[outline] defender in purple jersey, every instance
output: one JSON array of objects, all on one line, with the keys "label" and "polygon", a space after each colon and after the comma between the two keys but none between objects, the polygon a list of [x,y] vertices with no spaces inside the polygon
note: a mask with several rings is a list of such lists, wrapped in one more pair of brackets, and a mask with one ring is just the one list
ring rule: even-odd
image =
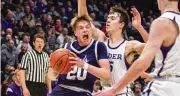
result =
[{"label": "defender in purple jersey", "polygon": [[13,82],[14,81],[13,83],[9,85],[6,91],[7,96],[23,96],[21,85],[19,79],[19,72],[17,69],[12,77]]}]

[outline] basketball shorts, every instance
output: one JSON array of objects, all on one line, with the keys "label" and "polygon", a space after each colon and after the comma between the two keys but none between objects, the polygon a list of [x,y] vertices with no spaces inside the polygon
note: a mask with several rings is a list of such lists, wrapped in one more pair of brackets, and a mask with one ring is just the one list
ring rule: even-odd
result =
[{"label": "basketball shorts", "polygon": [[91,92],[89,92],[81,90],[77,90],[75,89],[74,91],[73,87],[69,88],[68,89],[66,85],[60,86],[62,85],[57,85],[52,91],[49,95],[48,93],[48,96],[92,96]]},{"label": "basketball shorts", "polygon": [[179,77],[175,77],[173,78],[169,78],[169,81],[166,77],[166,79],[162,79],[158,78],[160,79],[155,79],[150,82],[149,83],[146,88],[145,88],[143,92],[143,96],[180,96],[180,79]]}]

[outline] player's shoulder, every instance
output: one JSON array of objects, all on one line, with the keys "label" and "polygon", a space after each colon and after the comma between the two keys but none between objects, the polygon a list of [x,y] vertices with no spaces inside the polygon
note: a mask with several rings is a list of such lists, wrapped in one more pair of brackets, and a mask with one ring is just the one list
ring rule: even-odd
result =
[{"label": "player's shoulder", "polygon": [[153,21],[151,26],[161,27],[165,27],[165,28],[169,26],[170,23],[172,23],[172,20],[169,19],[164,17],[159,17]]},{"label": "player's shoulder", "polygon": [[130,40],[132,41],[127,41],[126,46],[127,47],[134,46],[136,44],[140,44],[142,42],[135,40]]},{"label": "player's shoulder", "polygon": [[100,41],[96,41],[97,43],[97,47],[99,48],[106,47],[105,43]]}]

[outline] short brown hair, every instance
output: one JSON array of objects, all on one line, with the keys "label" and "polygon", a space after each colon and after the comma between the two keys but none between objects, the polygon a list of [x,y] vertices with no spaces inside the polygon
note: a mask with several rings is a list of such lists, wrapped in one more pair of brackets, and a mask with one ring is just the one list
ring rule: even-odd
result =
[{"label": "short brown hair", "polygon": [[116,6],[112,6],[114,7],[111,7],[109,14],[111,14],[116,13],[116,12],[120,14],[119,18],[120,16],[120,22],[119,20],[120,23],[124,22],[125,24],[123,28],[123,32],[125,30],[129,22],[129,16],[126,11],[122,8]]},{"label": "short brown hair", "polygon": [[44,34],[36,33],[38,34],[34,35],[33,42],[35,42],[36,38],[40,38],[44,40],[45,42],[45,39]]},{"label": "short brown hair", "polygon": [[22,37],[26,36],[30,37],[30,34],[26,32],[27,33],[23,33]]},{"label": "short brown hair", "polygon": [[74,31],[76,28],[77,23],[84,20],[88,22],[89,23],[91,23],[92,20],[89,16],[85,15],[81,15],[83,16],[78,16],[74,17],[71,21],[71,26],[73,29]]}]

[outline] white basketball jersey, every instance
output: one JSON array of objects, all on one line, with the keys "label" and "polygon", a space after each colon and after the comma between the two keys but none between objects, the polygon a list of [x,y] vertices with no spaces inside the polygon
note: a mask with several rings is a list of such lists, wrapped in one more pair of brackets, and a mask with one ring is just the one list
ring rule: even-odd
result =
[{"label": "white basketball jersey", "polygon": [[[114,86],[113,85],[118,83],[125,74],[126,73],[129,66],[126,62],[125,57],[125,50],[127,41],[125,40],[122,41],[122,43],[120,43],[117,47],[113,48],[109,46],[109,41],[108,39],[106,43],[105,41],[106,47],[107,45],[108,55],[109,59],[111,68],[111,80],[109,82],[110,86]],[[120,93],[126,93],[132,91],[128,88],[126,88]]]},{"label": "white basketball jersey", "polygon": [[[178,38],[177,36],[175,43],[168,47],[162,47],[161,45],[161,48],[156,55],[155,62],[155,69],[153,73],[151,73],[155,76],[161,76],[176,75],[180,76],[180,35],[179,33]],[[165,13],[161,15],[161,17],[170,19],[171,20],[177,24],[180,30],[180,13],[176,13],[171,11],[168,11],[166,12]]]}]

